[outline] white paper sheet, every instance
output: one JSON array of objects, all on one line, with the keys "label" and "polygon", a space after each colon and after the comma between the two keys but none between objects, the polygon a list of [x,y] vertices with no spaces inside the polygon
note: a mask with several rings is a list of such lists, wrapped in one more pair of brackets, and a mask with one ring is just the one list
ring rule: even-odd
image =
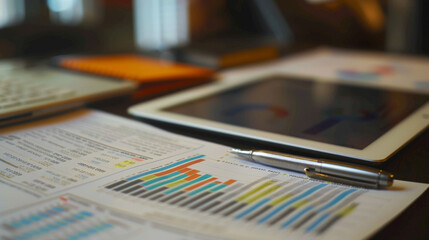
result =
[{"label": "white paper sheet", "polygon": [[[392,188],[385,190],[369,190],[311,180],[300,174],[262,166],[239,159],[228,152],[229,147],[171,134],[143,124],[104,113],[93,111],[83,111],[0,132],[1,159],[0,168],[1,192],[0,235],[6,239],[94,239],[143,237],[177,239],[263,239],[269,235],[271,239],[297,238],[342,239],[361,239],[369,236],[402,211],[427,188],[428,184],[395,181]],[[74,206],[61,208],[66,202]]]},{"label": "white paper sheet", "polygon": [[272,62],[245,67],[231,69],[222,72],[222,77],[227,80],[239,77],[253,77],[260,74],[284,74],[303,77],[310,78],[320,81],[330,81],[372,86],[401,89],[427,93],[429,92],[429,58],[415,57],[404,55],[344,50],[329,48],[319,48],[299,54],[286,57]]}]

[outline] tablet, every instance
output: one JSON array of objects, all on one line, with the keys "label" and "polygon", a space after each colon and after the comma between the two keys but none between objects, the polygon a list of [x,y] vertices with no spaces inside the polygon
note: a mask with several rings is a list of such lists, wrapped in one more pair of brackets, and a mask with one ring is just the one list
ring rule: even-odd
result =
[{"label": "tablet", "polygon": [[396,89],[384,89],[333,82],[311,80],[281,75],[255,77],[254,79],[231,79],[217,82],[194,89],[131,107],[129,111],[132,115],[200,129],[258,140],[287,146],[373,162],[383,162],[408,141],[429,125],[429,94],[404,91]]}]

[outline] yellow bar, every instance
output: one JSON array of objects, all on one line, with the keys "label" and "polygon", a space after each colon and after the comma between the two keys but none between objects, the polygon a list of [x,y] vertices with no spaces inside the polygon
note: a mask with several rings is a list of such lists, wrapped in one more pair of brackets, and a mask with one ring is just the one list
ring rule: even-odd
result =
[{"label": "yellow bar", "polygon": [[345,216],[352,212],[357,206],[357,204],[354,204],[350,205],[344,208],[337,213],[337,215],[344,216]]},{"label": "yellow bar", "polygon": [[166,185],[166,187],[174,187],[186,182],[188,181],[185,180],[181,180],[174,182]]},{"label": "yellow bar", "polygon": [[266,187],[275,183],[274,181],[268,181],[264,183],[252,190],[237,198],[236,201],[242,201],[251,195],[265,188]]},{"label": "yellow bar", "polygon": [[147,181],[157,177],[156,175],[149,175],[147,176],[141,177],[140,179],[144,181]]},{"label": "yellow bar", "polygon": [[287,195],[282,196],[272,201],[269,205],[274,206],[281,204],[283,202],[293,196],[291,194],[287,194]]},{"label": "yellow bar", "polygon": [[250,204],[269,194],[275,191],[281,187],[277,185],[278,186],[273,186],[260,193],[246,201],[246,203]]},{"label": "yellow bar", "polygon": [[304,200],[300,201],[292,205],[293,208],[298,208],[306,204],[308,201]]}]

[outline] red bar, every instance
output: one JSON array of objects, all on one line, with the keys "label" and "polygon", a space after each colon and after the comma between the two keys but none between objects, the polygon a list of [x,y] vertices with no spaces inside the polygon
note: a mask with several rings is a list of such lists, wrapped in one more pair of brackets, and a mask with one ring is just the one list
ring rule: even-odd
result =
[{"label": "red bar", "polygon": [[211,178],[209,179],[208,179],[204,181],[197,183],[185,189],[185,191],[190,191],[203,185],[212,181],[216,180],[218,178]]},{"label": "red bar", "polygon": [[204,159],[199,159],[197,160],[196,160],[183,164],[171,169],[158,173],[157,173],[153,175],[159,176],[163,176],[168,174],[179,170],[187,167],[194,164],[204,161]]}]

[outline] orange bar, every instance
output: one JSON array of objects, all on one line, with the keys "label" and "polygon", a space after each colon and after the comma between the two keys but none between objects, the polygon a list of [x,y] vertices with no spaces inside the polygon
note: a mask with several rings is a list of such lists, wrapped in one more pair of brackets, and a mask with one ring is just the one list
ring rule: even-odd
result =
[{"label": "orange bar", "polygon": [[195,174],[199,172],[199,170],[192,169],[192,170],[186,173],[186,174],[190,176]]},{"label": "orange bar", "polygon": [[184,173],[185,173],[191,170],[190,168],[185,168],[180,170],[177,172]]},{"label": "orange bar", "polygon": [[229,185],[230,185],[234,183],[235,182],[237,181],[232,179],[231,179],[227,181],[222,184]]},{"label": "orange bar", "polygon": [[209,182],[216,180],[218,178],[211,178],[209,179],[208,179],[204,181],[197,183],[185,189],[185,191],[190,191],[199,187]]},{"label": "orange bar", "polygon": [[213,182],[219,184],[222,182],[218,181]]},{"label": "orange bar", "polygon": [[192,175],[184,179],[184,180],[189,181],[193,180],[201,176],[200,174],[196,174]]},{"label": "orange bar", "polygon": [[171,169],[163,171],[164,172],[157,173],[153,175],[159,176],[163,176],[168,174],[179,170],[187,167],[194,164],[204,161],[204,159],[199,159],[197,160],[196,160],[183,164]]}]

